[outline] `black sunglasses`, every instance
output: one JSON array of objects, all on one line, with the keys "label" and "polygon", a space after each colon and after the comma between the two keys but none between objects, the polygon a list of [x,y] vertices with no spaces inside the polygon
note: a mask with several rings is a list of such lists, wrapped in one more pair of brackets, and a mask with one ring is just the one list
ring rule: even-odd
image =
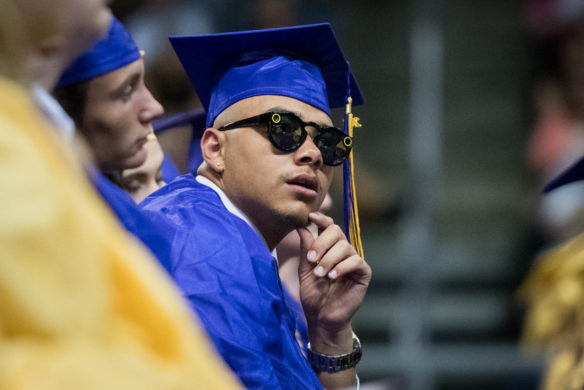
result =
[{"label": "black sunglasses", "polygon": [[313,139],[313,141],[322,154],[324,164],[331,166],[335,166],[341,164],[350,154],[352,147],[352,138],[336,127],[324,127],[312,122],[303,122],[299,117],[292,113],[288,112],[269,112],[228,124],[217,129],[221,131],[244,127],[248,127],[262,125],[267,125],[268,137],[273,146],[282,151],[289,152],[297,150],[303,143],[307,136],[306,126],[314,127],[317,131],[317,135]]}]

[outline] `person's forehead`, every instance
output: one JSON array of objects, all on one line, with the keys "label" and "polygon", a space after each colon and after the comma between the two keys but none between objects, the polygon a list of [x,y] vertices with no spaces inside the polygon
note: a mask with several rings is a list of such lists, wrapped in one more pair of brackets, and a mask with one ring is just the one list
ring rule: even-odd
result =
[{"label": "person's forehead", "polygon": [[144,71],[144,63],[142,57],[140,59],[106,74],[101,75],[90,80],[89,84],[92,90],[97,92],[108,93],[112,91],[112,89],[122,86],[126,82],[136,76],[141,77]]},{"label": "person's forehead", "polygon": [[327,125],[332,124],[332,120],[327,113],[313,106],[294,98],[277,95],[262,95],[255,96],[238,101],[228,108],[217,118],[223,121],[231,122],[264,113],[270,111],[276,111],[291,112],[299,116],[302,120]]}]

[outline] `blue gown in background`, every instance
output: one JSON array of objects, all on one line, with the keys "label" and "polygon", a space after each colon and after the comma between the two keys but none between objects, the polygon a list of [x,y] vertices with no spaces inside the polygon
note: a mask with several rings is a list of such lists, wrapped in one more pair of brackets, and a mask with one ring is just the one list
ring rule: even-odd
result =
[{"label": "blue gown in background", "polygon": [[218,351],[247,388],[254,389],[322,389],[320,382],[304,356],[299,344],[306,345],[306,337],[297,332],[298,324],[302,319],[288,306],[293,298],[285,292],[280,282],[276,261],[258,234],[243,220],[226,209],[217,193],[212,189],[196,181],[193,175],[187,174],[179,177],[153,194],[140,204],[143,213],[151,222],[172,236],[171,273],[209,334]]},{"label": "blue gown in background", "polygon": [[95,188],[117,217],[126,230],[132,234],[148,247],[165,269],[170,272],[170,252],[171,242],[165,232],[160,229],[144,217],[136,204],[127,192],[124,191],[109,180],[100,171],[92,172],[91,178]]}]

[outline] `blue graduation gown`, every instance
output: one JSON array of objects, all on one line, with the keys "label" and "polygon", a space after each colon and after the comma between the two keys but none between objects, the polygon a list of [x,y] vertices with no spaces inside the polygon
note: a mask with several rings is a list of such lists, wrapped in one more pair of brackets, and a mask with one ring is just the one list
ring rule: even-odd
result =
[{"label": "blue graduation gown", "polygon": [[162,266],[168,271],[170,270],[170,251],[171,243],[168,236],[158,226],[151,224],[149,220],[144,217],[131,197],[124,191],[109,180],[101,172],[97,171],[90,175],[94,186],[103,199],[105,201],[124,227],[128,231],[136,237],[151,250]]},{"label": "blue graduation gown", "polygon": [[297,317],[287,304],[292,297],[286,295],[280,281],[276,262],[265,244],[254,230],[244,221],[227,210],[215,190],[197,182],[193,175],[187,174],[178,177],[172,182],[153,194],[140,204],[143,214],[153,223],[172,235],[171,273],[209,334],[218,351],[247,388],[254,389],[322,389],[320,382],[304,356],[297,340]]},{"label": "blue graduation gown", "polygon": [[306,357],[307,352],[308,334],[308,329],[302,306],[300,302],[289,293],[285,287],[283,287],[284,295],[285,300],[288,308],[295,316],[295,323],[296,329],[294,334],[297,341],[301,349],[302,354]]}]

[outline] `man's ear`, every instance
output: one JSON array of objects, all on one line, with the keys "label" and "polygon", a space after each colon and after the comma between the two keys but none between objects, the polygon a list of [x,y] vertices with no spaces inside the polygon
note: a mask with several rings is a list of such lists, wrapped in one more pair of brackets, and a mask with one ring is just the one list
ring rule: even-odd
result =
[{"label": "man's ear", "polygon": [[222,174],[224,169],[224,156],[225,134],[222,132],[213,128],[207,128],[203,134],[201,141],[201,150],[202,156],[207,165],[210,169],[218,174]]}]

